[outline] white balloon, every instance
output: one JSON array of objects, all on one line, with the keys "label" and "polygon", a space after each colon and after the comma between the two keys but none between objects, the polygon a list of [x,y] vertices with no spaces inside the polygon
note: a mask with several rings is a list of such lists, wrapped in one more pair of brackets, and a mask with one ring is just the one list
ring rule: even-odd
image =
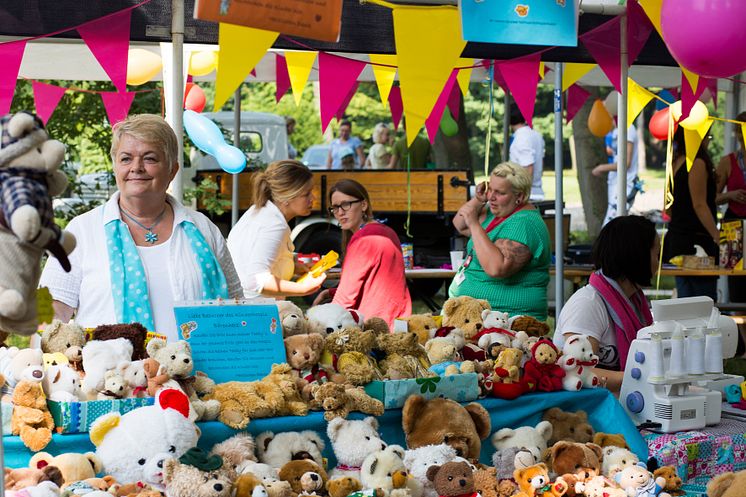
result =
[{"label": "white balloon", "polygon": [[612,117],[617,116],[618,112],[618,102],[619,94],[616,90],[612,90],[608,95],[604,101],[604,105],[607,110]]}]

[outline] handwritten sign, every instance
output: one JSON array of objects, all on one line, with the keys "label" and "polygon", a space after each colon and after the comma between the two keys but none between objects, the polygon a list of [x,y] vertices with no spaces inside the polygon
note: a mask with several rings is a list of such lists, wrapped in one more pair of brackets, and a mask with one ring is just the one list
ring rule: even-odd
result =
[{"label": "handwritten sign", "polygon": [[253,299],[235,302],[211,301],[182,303],[174,308],[177,325],[181,338],[189,342],[192,349],[195,371],[202,371],[218,383],[230,381],[255,381],[265,376],[270,372],[272,364],[285,362],[285,352],[277,305],[271,299]]}]

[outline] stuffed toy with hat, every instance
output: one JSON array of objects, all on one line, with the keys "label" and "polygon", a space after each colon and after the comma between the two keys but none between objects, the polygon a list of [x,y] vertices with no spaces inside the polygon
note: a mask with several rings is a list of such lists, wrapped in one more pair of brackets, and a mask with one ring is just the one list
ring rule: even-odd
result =
[{"label": "stuffed toy with hat", "polygon": [[47,250],[58,259],[64,270],[70,271],[68,255],[75,248],[75,236],[62,230],[55,224],[51,197],[60,194],[67,186],[67,177],[58,169],[64,158],[65,146],[56,140],[50,140],[42,122],[37,116],[27,112],[4,115],[0,120],[0,213],[0,261],[5,261],[0,266],[0,327],[2,331],[29,335],[36,331],[36,301],[35,296],[41,270],[40,263],[43,251]]},{"label": "stuffed toy with hat", "polygon": [[562,381],[565,376],[565,371],[557,362],[559,355],[559,351],[550,339],[540,339],[534,345],[531,350],[531,359],[524,365],[524,379],[528,384],[532,386],[531,390],[547,392],[557,391],[563,389]]},{"label": "stuffed toy with hat", "polygon": [[193,447],[177,459],[173,458],[165,460],[163,464],[163,479],[166,489],[166,494],[170,497],[230,497],[232,493],[232,483],[229,477],[229,472],[222,468],[224,462],[218,455],[209,455],[201,449]]}]

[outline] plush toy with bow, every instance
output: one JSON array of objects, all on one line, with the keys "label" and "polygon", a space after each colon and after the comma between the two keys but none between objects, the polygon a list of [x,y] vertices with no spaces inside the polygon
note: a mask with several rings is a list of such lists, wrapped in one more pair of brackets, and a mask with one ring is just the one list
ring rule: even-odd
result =
[{"label": "plush toy with bow", "polygon": [[563,386],[562,381],[565,375],[565,371],[557,363],[559,352],[554,344],[549,339],[541,339],[534,344],[531,350],[532,358],[524,365],[524,381],[528,383],[531,390],[548,392],[562,390]]},{"label": "plush toy with bow", "polygon": [[593,372],[592,368],[598,364],[599,360],[598,356],[594,354],[591,342],[587,335],[573,335],[567,339],[563,347],[562,356],[557,363],[564,369],[566,373],[562,381],[563,389],[570,391],[577,391],[584,387],[599,387],[599,379]]}]

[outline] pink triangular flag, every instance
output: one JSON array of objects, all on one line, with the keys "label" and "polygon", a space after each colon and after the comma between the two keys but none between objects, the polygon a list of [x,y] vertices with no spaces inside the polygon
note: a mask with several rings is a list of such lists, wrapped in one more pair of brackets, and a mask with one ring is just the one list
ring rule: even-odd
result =
[{"label": "pink triangular flag", "polygon": [[434,142],[444,111],[450,97],[452,89],[456,85],[458,70],[454,69],[449,77],[434,106],[425,122],[426,130],[431,144]]},{"label": "pink triangular flag", "polygon": [[699,77],[696,91],[693,91],[688,80],[682,71],[681,84],[681,116],[678,121],[686,119],[689,115],[692,108],[702,94],[708,83],[707,78]]},{"label": "pink triangular flag", "polygon": [[366,63],[361,61],[336,56],[323,52],[319,52],[318,62],[319,66],[320,108],[322,131],[326,129],[352,87],[357,82],[357,78],[365,67]]},{"label": "pink triangular flag", "polygon": [[537,53],[507,61],[503,61],[499,63],[499,69],[512,96],[528,125],[532,127],[532,119],[534,111],[538,81],[537,74],[538,74],[541,55]]},{"label": "pink triangular flag", "polygon": [[594,29],[594,30],[579,37],[588,51],[600,67],[616,90],[621,93],[620,31],[620,17],[617,17],[612,20],[607,22],[599,28]]},{"label": "pink triangular flag", "polygon": [[287,64],[285,57],[279,54],[275,54],[276,70],[276,102],[279,102],[283,96],[287,93],[291,86]]},{"label": "pink triangular flag", "polygon": [[335,115],[338,120],[342,120],[349,104],[358,89],[359,83],[357,80],[353,85],[345,98],[339,108]]},{"label": "pink triangular flag", "polygon": [[590,96],[590,93],[582,87],[576,84],[572,84],[568,89],[566,93],[566,122],[570,123],[576,114],[582,107]]},{"label": "pink triangular flag", "polygon": [[627,5],[628,18],[627,27],[628,53],[628,64],[631,66],[639,55],[647,41],[653,29],[652,23],[647,16],[642,8],[636,0],[631,0]]},{"label": "pink triangular flag", "polygon": [[671,94],[675,100],[679,100],[680,98],[680,93],[678,89],[676,88],[667,88],[667,89]]},{"label": "pink triangular flag", "polygon": [[392,121],[394,125],[394,129],[397,130],[401,121],[403,113],[403,103],[401,95],[401,91],[400,86],[396,85],[392,87],[389,96],[388,101],[392,116]]},{"label": "pink triangular flag", "polygon": [[717,111],[717,106],[718,100],[717,96],[718,90],[718,82],[717,78],[704,78],[700,78],[700,80],[705,79],[705,86],[709,91],[712,98],[712,102],[714,107],[714,110]]},{"label": "pink triangular flag", "polygon": [[77,28],[79,34],[107,74],[116,88],[121,92],[126,92],[126,82],[130,31],[131,9],[126,10],[83,24]]},{"label": "pink triangular flag", "polygon": [[[504,92],[508,92],[509,90],[504,78],[500,70],[499,64],[495,61],[493,74],[493,78],[500,88],[502,88]],[[489,72],[489,66],[488,69]]]},{"label": "pink triangular flag", "polygon": [[454,120],[458,121],[460,113],[461,95],[460,89],[458,85],[453,85],[447,104],[450,112]]},{"label": "pink triangular flag", "polygon": [[10,111],[19,71],[26,44],[26,39],[12,42],[0,44],[0,59],[4,68],[0,73],[0,115],[6,114]]},{"label": "pink triangular flag", "polygon": [[59,86],[33,81],[32,86],[34,97],[36,113],[45,125],[53,113],[62,97],[67,89]]},{"label": "pink triangular flag", "polygon": [[254,68],[250,71],[249,75],[255,78],[257,77],[256,68]]},{"label": "pink triangular flag", "polygon": [[101,97],[106,111],[109,122],[112,126],[118,122],[124,120],[127,116],[134,97],[137,92],[100,92]]}]

